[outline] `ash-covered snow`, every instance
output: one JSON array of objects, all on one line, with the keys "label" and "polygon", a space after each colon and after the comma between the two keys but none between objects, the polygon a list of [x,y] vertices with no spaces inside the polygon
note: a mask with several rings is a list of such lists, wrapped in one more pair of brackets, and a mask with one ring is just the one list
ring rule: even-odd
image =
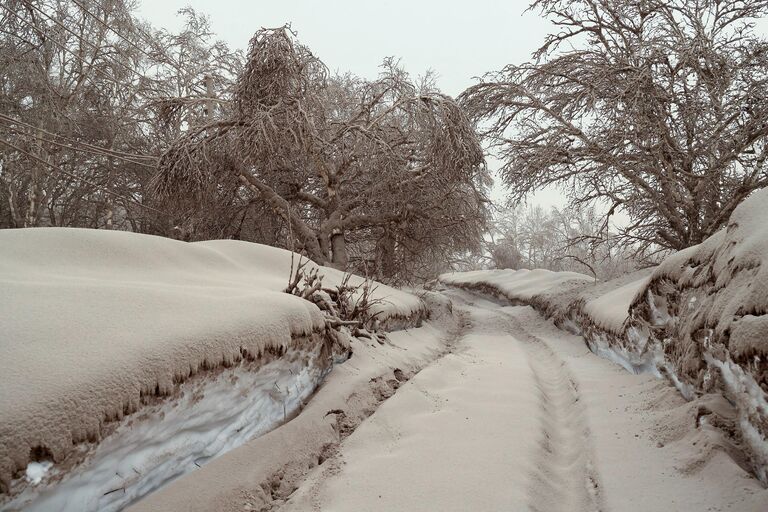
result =
[{"label": "ash-covered snow", "polygon": [[541,269],[528,270],[524,269],[516,270],[504,269],[502,270],[487,270],[451,273],[440,275],[439,280],[447,284],[457,286],[480,286],[484,285],[496,290],[508,299],[524,301],[545,293],[555,293],[559,290],[580,283],[592,282],[593,279],[585,275],[573,272],[557,272]]},{"label": "ash-covered snow", "polygon": [[629,314],[629,308],[634,301],[637,295],[643,291],[647,285],[650,277],[646,277],[625,284],[606,293],[592,300],[587,301],[584,306],[584,312],[597,325],[612,332],[621,332]]},{"label": "ash-covered snow", "polygon": [[657,347],[663,352],[664,368],[672,380],[689,395],[717,392],[724,395],[738,410],[741,436],[755,473],[768,484],[768,408],[765,404],[768,391],[768,188],[755,192],[735,209],[726,227],[697,246],[690,247],[667,258],[653,273],[644,294],[638,296],[632,306],[629,327],[649,332],[649,345]]},{"label": "ash-covered snow", "polygon": [[[69,467],[83,446],[98,442],[116,426],[131,420],[149,404],[174,394],[184,380],[248,360],[260,361],[269,355],[316,351],[325,344],[325,319],[315,304],[283,292],[289,280],[291,252],[240,241],[189,243],[135,233],[59,228],[0,230],[0,386],[0,501],[7,501],[12,481],[16,492],[20,483],[31,485],[24,477],[30,463],[55,462],[40,486],[63,466]],[[408,316],[424,309],[419,298],[378,284],[372,297],[381,299],[382,316]],[[332,287],[344,278],[340,272],[322,269],[328,276],[323,284]],[[35,480],[42,468],[34,465],[30,467]]]},{"label": "ash-covered snow", "polygon": [[27,511],[91,512],[119,510],[168,482],[203,465],[210,460],[277,426],[296,412],[319,384],[327,369],[318,365],[319,354],[292,352],[260,367],[248,362],[223,370],[214,377],[190,380],[181,385],[178,398],[145,408],[137,416],[123,423],[100,443],[89,446],[86,461],[64,475],[49,462],[28,464],[26,474],[33,484],[40,484],[53,466],[46,483],[28,488],[2,509],[22,508]]},{"label": "ash-covered snow", "polygon": [[[484,291],[532,305],[570,331],[582,334],[593,351],[633,372],[646,372],[665,376],[687,400],[691,400],[704,393],[719,393],[737,408],[739,418],[734,441],[740,445],[749,458],[755,474],[768,484],[768,408],[766,398],[768,391],[768,188],[755,192],[735,210],[725,228],[699,244],[669,256],[649,275],[638,275],[593,286],[583,281],[571,286],[569,272],[558,277],[546,271],[481,271],[442,275],[440,280],[446,284]],[[542,278],[531,280],[534,272]]]}]

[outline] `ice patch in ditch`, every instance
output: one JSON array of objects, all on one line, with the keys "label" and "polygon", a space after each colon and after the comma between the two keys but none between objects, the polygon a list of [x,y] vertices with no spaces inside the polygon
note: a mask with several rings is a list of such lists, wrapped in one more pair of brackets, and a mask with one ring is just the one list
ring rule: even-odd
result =
[{"label": "ice patch in ditch", "polygon": [[242,363],[205,379],[193,379],[181,385],[181,393],[178,398],[145,408],[123,420],[121,425],[92,449],[83,462],[64,476],[51,462],[29,463],[25,476],[32,484],[13,500],[0,508],[7,510],[78,512],[102,511],[107,512],[119,510],[184,474],[192,471],[207,461],[275,428],[300,407],[322,381],[328,371],[315,354],[293,351],[254,370],[253,363]]},{"label": "ice patch in ditch", "polygon": [[39,484],[54,464],[50,461],[44,461],[42,462],[32,462],[28,464],[25,473],[26,480],[33,485]]},{"label": "ice patch in ditch", "polygon": [[593,335],[591,339],[586,338],[589,349],[594,353],[600,357],[609,360],[622,367],[627,371],[634,374],[639,374],[648,373],[652,374],[657,378],[661,377],[658,367],[659,356],[658,353],[649,351],[639,355],[618,346],[611,346],[605,338],[599,335]]}]

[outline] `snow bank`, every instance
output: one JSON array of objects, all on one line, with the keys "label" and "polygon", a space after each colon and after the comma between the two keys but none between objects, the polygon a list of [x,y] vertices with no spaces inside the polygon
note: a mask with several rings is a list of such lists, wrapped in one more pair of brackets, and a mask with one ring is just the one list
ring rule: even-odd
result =
[{"label": "snow bank", "polygon": [[557,272],[541,269],[530,270],[524,269],[517,270],[506,269],[502,270],[487,270],[451,273],[440,275],[439,280],[447,284],[461,287],[480,288],[484,287],[495,292],[512,301],[529,301],[540,295],[557,293],[572,286],[593,281],[593,279],[585,275],[573,272]]},{"label": "snow bank", "polygon": [[636,297],[647,287],[650,277],[645,277],[620,286],[601,295],[594,299],[585,302],[583,309],[584,313],[600,328],[615,333],[621,332],[628,317],[630,308]]},{"label": "snow bank", "polygon": [[74,512],[115,512],[172,480],[197,469],[209,461],[282,424],[298,410],[317,387],[326,373],[316,359],[320,354],[292,351],[267,363],[246,362],[204,377],[190,379],[181,384],[177,398],[144,407],[137,417],[123,422],[99,444],[90,448],[86,461],[68,471],[60,470],[47,461],[44,473],[36,462],[27,467],[27,477],[31,467],[36,481],[5,506],[12,510]]},{"label": "snow bank", "polygon": [[[191,245],[207,247],[236,264],[246,268],[253,268],[261,270],[262,275],[259,281],[261,285],[273,290],[281,291],[286,287],[291,268],[291,252],[284,249],[232,240],[214,240],[216,241],[197,242]],[[373,283],[372,299],[378,299],[377,303],[372,305],[372,313],[378,313],[383,320],[410,318],[425,311],[423,302],[415,295],[378,283]],[[324,287],[333,287],[341,284],[345,277],[345,273],[333,268],[320,266],[310,261],[307,269],[315,267],[320,269]],[[349,280],[349,286],[361,286],[366,280],[360,276],[352,275]],[[294,259],[294,268],[299,259],[297,255]]]},{"label": "snow bank", "polygon": [[754,472],[763,482],[768,483],[768,188],[754,193],[733,212],[727,227],[698,245],[673,254],[649,274],[638,273],[605,283],[589,284],[573,277],[573,273],[555,273],[544,271],[483,271],[449,274],[439,277],[443,283],[492,293],[518,303],[529,304],[553,319],[558,326],[582,335],[593,352],[616,362],[633,373],[648,372],[668,378],[683,396],[690,400],[703,393],[715,393],[726,397],[739,410],[739,421],[729,428],[733,442],[741,447],[750,459]]},{"label": "snow bank", "polygon": [[682,251],[665,260],[654,272],[646,289],[633,303],[628,328],[639,334],[646,351],[655,350],[663,354],[664,370],[685,389],[692,393],[721,393],[738,407],[740,440],[748,449],[756,472],[763,482],[768,481],[768,188],[754,193],[735,210],[725,228],[701,244]]},{"label": "snow bank", "polygon": [[446,329],[458,336],[458,318],[451,313],[451,305],[444,296],[427,294],[425,299],[430,309],[430,319],[419,328],[388,334],[389,344],[359,343],[351,360],[337,366],[297,418],[263,436],[254,439],[184,476],[129,507],[128,512],[191,512],[276,510],[304,480],[307,473],[333,455],[347,436],[404,382],[448,350]]},{"label": "snow bank", "polygon": [[[13,478],[20,478],[30,462],[71,462],[80,443],[98,441],[115,429],[118,419],[179,390],[179,384],[200,371],[230,366],[244,360],[257,362],[289,353],[319,351],[326,342],[324,317],[314,304],[282,292],[288,281],[290,252],[234,240],[190,244],[158,237],[121,232],[55,228],[0,231],[0,377],[3,391],[0,395],[0,490],[8,492]],[[380,285],[373,295],[386,300],[381,306],[385,315],[407,315],[423,308],[418,298]],[[341,273],[327,271],[326,286],[342,279]]]}]

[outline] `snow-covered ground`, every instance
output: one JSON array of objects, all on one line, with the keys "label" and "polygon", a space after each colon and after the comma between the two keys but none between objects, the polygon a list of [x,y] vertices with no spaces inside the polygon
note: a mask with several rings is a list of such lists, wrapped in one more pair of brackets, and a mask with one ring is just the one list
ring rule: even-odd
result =
[{"label": "snow-covered ground", "polygon": [[[23,230],[0,232],[0,299],[0,362],[0,466],[15,497],[0,508],[40,510],[222,511],[309,510],[440,510],[653,511],[723,510],[764,512],[768,491],[753,475],[765,478],[768,358],[765,317],[768,306],[768,209],[768,192],[759,192],[736,210],[728,228],[699,246],[676,254],[659,267],[602,284],[585,275],[534,270],[445,274],[439,280],[450,287],[418,297],[380,285],[376,289],[381,315],[397,319],[420,317],[427,307],[433,315],[423,326],[391,334],[384,345],[362,338],[353,343],[353,357],[331,368],[323,317],[314,304],[284,293],[291,264],[289,252],[230,240],[192,244],[132,234],[78,230]],[[341,283],[343,274],[324,268],[326,286]],[[505,306],[490,297],[507,298],[514,306]],[[657,377],[667,376],[676,389]]]},{"label": "snow-covered ground", "polygon": [[[288,251],[243,242],[221,241],[191,244],[148,235],[78,229],[42,229],[0,231],[0,360],[0,488],[5,489],[0,502],[30,486],[36,486],[25,497],[53,495],[47,487],[68,475],[61,488],[76,493],[91,493],[89,508],[75,501],[77,510],[102,510],[109,503],[124,504],[188,469],[189,462],[220,453],[283,420],[283,404],[264,399],[265,393],[280,393],[279,386],[286,386],[286,414],[291,414],[314,388],[331,363],[325,348],[325,318],[314,304],[282,292],[289,280],[292,259]],[[382,317],[406,317],[419,314],[424,307],[418,297],[378,284],[373,293]],[[240,401],[241,388],[209,382],[192,384],[195,376],[218,376],[224,367],[232,367],[233,377],[255,389],[248,400]],[[212,418],[207,412],[217,404],[204,398],[218,396],[220,404],[239,402],[243,407]],[[326,287],[342,283],[343,273],[322,267]],[[228,431],[245,421],[251,426],[235,435]],[[189,427],[200,437],[196,440],[189,438]],[[103,471],[118,464],[114,475]],[[263,418],[257,423],[245,419],[254,417]]]},{"label": "snow-covered ground", "polygon": [[762,481],[768,483],[768,287],[768,188],[754,193],[735,210],[727,227],[700,244],[670,256],[650,274],[594,285],[573,278],[573,273],[548,273],[544,271],[481,271],[442,275],[439,279],[445,284],[493,293],[514,302],[532,305],[564,327],[583,335],[592,351],[619,364],[631,372],[646,372],[667,377],[688,401],[707,394],[719,394],[735,405],[739,418],[721,426],[749,459],[749,466]]},{"label": "snow-covered ground", "polygon": [[451,273],[440,275],[439,280],[445,283],[456,286],[486,286],[491,290],[495,290],[508,299],[513,300],[528,301],[536,296],[547,293],[556,293],[577,285],[594,281],[593,279],[585,275],[573,272],[554,272],[543,269],[528,270],[524,269],[516,270],[505,269],[501,270],[487,270]]},{"label": "snow-covered ground", "polygon": [[[392,335],[393,346],[361,350],[335,370],[298,419],[202,467],[129,508],[130,512],[176,512],[284,510],[291,511],[537,510],[551,512],[591,512],[598,510],[630,512],[686,512],[697,510],[764,512],[768,491],[728,455],[732,449],[709,423],[715,415],[697,418],[703,404],[686,402],[671,387],[649,375],[636,375],[590,353],[580,337],[564,333],[527,306],[507,307],[457,289],[442,293],[451,300],[461,328],[441,344],[438,319],[424,327]],[[399,374],[391,368],[406,370],[406,378],[396,386],[386,387]],[[728,410],[729,404],[712,399],[708,408]],[[372,391],[387,399],[376,407],[369,395]]]}]

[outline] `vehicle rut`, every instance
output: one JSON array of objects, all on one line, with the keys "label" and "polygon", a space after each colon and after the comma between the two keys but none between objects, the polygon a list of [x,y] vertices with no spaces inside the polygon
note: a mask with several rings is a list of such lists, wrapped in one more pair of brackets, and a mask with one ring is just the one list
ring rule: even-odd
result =
[{"label": "vehicle rut", "polygon": [[529,476],[529,509],[535,512],[578,511],[600,512],[605,510],[601,499],[599,479],[593,460],[592,442],[585,409],[580,396],[578,386],[565,363],[544,340],[528,332],[514,315],[503,311],[499,311],[508,325],[510,333],[524,344],[536,386],[540,405],[542,430],[534,465]]},{"label": "vehicle rut", "polygon": [[594,463],[594,454],[586,409],[581,399],[577,382],[563,360],[544,340],[530,333],[512,311],[503,310],[503,305],[479,295],[464,291],[450,290],[449,294],[456,301],[492,312],[498,320],[497,328],[510,335],[521,343],[527,355],[539,402],[541,431],[536,454],[529,474],[528,507],[532,512],[605,512],[606,508],[600,492],[600,479]]}]

